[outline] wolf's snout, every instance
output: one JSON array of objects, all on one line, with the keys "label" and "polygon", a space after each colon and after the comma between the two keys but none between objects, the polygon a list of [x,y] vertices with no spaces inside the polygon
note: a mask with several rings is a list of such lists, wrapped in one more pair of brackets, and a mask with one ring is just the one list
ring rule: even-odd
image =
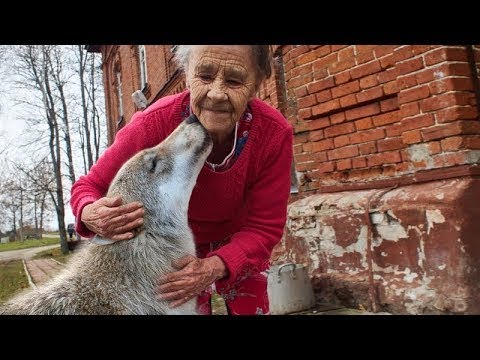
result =
[{"label": "wolf's snout", "polygon": [[198,117],[197,119],[196,115],[192,114],[187,118],[186,117],[185,122],[186,124],[190,124],[194,123],[199,122]]}]

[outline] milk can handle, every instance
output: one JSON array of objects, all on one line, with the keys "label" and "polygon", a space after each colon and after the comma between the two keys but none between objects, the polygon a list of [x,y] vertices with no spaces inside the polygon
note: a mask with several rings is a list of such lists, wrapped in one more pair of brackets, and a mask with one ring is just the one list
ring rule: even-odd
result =
[{"label": "milk can handle", "polygon": [[[296,268],[296,264],[294,263],[287,263],[279,266],[278,271],[278,281],[276,282],[280,283],[281,282],[280,277],[280,273],[282,268],[289,266],[293,266],[294,271]],[[295,279],[296,277],[295,273],[292,273],[292,278]]]}]

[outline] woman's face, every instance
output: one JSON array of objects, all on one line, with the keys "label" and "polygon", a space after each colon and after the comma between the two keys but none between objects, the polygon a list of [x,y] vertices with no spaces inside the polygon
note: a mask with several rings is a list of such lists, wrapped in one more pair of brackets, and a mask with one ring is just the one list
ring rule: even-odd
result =
[{"label": "woman's face", "polygon": [[230,134],[246,108],[248,101],[255,95],[257,80],[250,47],[246,46],[222,46],[204,45],[193,47],[188,64],[186,76],[187,86],[190,90],[192,112],[197,116],[202,124],[212,135],[224,138]]}]

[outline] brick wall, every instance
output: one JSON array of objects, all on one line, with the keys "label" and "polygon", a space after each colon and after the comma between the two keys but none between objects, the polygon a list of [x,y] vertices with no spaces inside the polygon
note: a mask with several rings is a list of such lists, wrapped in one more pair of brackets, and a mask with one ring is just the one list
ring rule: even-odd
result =
[{"label": "brick wall", "polygon": [[[149,103],[151,103],[161,96],[180,91],[184,86],[184,82],[176,81],[171,89],[172,78],[175,74],[176,66],[173,61],[173,55],[170,45],[145,45],[147,60],[147,85],[144,89],[140,89],[140,69],[138,53],[138,45],[116,45],[114,46],[102,46],[104,83],[106,99],[106,110],[108,119],[107,123],[108,127],[109,144],[111,144],[117,131],[129,121],[134,113],[139,110],[135,105],[131,97],[132,93],[138,90],[142,90]],[[115,71],[116,69],[120,70],[122,78],[122,93],[124,116],[124,120],[118,127],[117,124],[119,118]]]},{"label": "brick wall", "polygon": [[[387,45],[335,45],[303,46],[283,46],[283,53],[289,110],[288,119],[295,127],[295,157],[297,171],[301,174],[300,191],[336,191],[363,184],[367,187],[381,187],[381,181],[415,176],[418,172],[476,163],[480,157],[478,135],[480,131],[475,94],[465,46],[440,46],[418,45],[397,46]],[[478,65],[478,47],[476,51]]]}]

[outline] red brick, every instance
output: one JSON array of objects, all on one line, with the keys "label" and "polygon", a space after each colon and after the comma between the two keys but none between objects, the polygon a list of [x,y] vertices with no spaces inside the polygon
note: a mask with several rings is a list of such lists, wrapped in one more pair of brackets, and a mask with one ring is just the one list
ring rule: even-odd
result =
[{"label": "red brick", "polygon": [[384,113],[372,117],[373,122],[374,126],[378,127],[397,122],[400,120],[398,115],[398,111],[391,111],[393,112]]},{"label": "red brick", "polygon": [[300,134],[296,134],[294,137],[294,144],[298,144],[307,142],[308,134],[309,133],[304,133]]},{"label": "red brick", "polygon": [[453,137],[445,138],[440,141],[441,147],[441,148],[444,152],[455,151],[461,149],[463,144],[463,138],[460,136],[455,136]]},{"label": "red brick", "polygon": [[294,88],[299,87],[303,85],[305,85],[313,81],[313,76],[310,74],[307,75],[304,75],[293,78],[289,81],[287,81],[287,85],[291,88]]},{"label": "red brick", "polygon": [[352,167],[355,168],[361,168],[366,167],[367,162],[365,157],[357,157],[352,159]]},{"label": "red brick", "polygon": [[377,78],[379,83],[381,84],[386,83],[393,80],[397,79],[398,75],[398,71],[396,68],[392,68],[383,71],[377,74]]},{"label": "red brick", "polygon": [[348,134],[354,132],[355,130],[354,124],[350,122],[346,123],[344,123],[332,126],[324,130],[326,138],[338,136],[344,134]]},{"label": "red brick", "polygon": [[424,67],[423,60],[420,56],[416,58],[410,59],[406,61],[402,62],[396,64],[396,69],[398,70],[398,74],[401,75],[408,74],[421,69]]},{"label": "red brick", "polygon": [[413,130],[404,132],[401,134],[402,140],[405,144],[411,144],[420,143],[422,140],[420,130],[416,129],[417,130]]},{"label": "red brick", "polygon": [[351,144],[366,143],[375,140],[383,139],[385,136],[385,131],[382,129],[374,128],[369,130],[363,131],[359,131],[355,133],[350,135],[350,138]]},{"label": "red brick", "polygon": [[409,102],[427,98],[430,96],[430,91],[428,86],[427,85],[423,85],[421,86],[406,90],[400,92],[398,96],[398,102],[400,105]]},{"label": "red brick", "polygon": [[475,150],[480,149],[480,137],[478,136],[465,136],[464,138],[464,142],[463,144],[464,148],[469,149]]},{"label": "red brick", "polygon": [[340,103],[338,99],[335,99],[330,101],[317,105],[312,108],[312,113],[315,117],[315,115],[324,114],[337,109],[340,108]]},{"label": "red brick", "polygon": [[380,58],[387,55],[393,54],[395,49],[395,48],[399,47],[396,45],[379,45],[374,49],[374,53],[376,58]]},{"label": "red brick", "polygon": [[433,125],[435,122],[433,114],[422,114],[420,115],[407,118],[403,118],[401,121],[402,130],[405,131],[422,128],[426,128]]},{"label": "red brick", "polygon": [[311,143],[311,152],[314,153],[327,150],[332,149],[334,148],[334,144],[332,139],[327,139],[320,141]]},{"label": "red brick", "polygon": [[430,52],[424,56],[426,65],[428,66],[440,63],[446,61],[462,61],[467,62],[467,57],[466,52],[464,48],[441,47]]},{"label": "red brick", "polygon": [[298,57],[302,54],[310,51],[309,47],[306,45],[300,45],[298,46],[297,46],[289,52],[289,56],[293,59],[297,58]]},{"label": "red brick", "polygon": [[332,52],[338,51],[345,48],[349,46],[350,45],[331,45],[331,48]]},{"label": "red brick", "polygon": [[[327,154],[328,153],[324,152],[323,153],[319,153],[311,154],[313,153],[298,154],[295,158],[296,163],[298,164],[306,162],[324,162],[328,160],[327,158]],[[306,144],[303,146],[307,145],[312,146],[310,144]]]},{"label": "red brick", "polygon": [[378,103],[373,103],[368,105],[362,106],[358,108],[352,109],[345,112],[347,121],[348,120],[352,120],[369,116],[377,114],[380,112],[379,105]]},{"label": "red brick", "polygon": [[312,71],[312,65],[310,64],[305,64],[305,65],[294,67],[290,73],[292,77],[295,77],[303,75],[310,74]]},{"label": "red brick", "polygon": [[399,91],[399,89],[397,81],[393,80],[383,85],[383,90],[385,95],[397,94]]},{"label": "red brick", "polygon": [[357,53],[356,59],[358,64],[360,65],[361,64],[366,63],[374,59],[374,53],[373,49],[367,49],[365,50],[359,50]]},{"label": "red brick", "polygon": [[340,104],[342,108],[348,107],[354,105],[356,105],[358,102],[356,97],[355,94],[351,94],[340,98]]},{"label": "red brick", "polygon": [[374,153],[378,152],[377,151],[376,142],[368,142],[370,143],[359,144],[359,150],[361,155],[366,155]]},{"label": "red brick", "polygon": [[412,45],[412,51],[415,56],[421,54],[422,54],[428,51],[433,47],[429,45]]},{"label": "red brick", "polygon": [[323,45],[319,47],[315,50],[315,53],[316,57],[321,58],[331,53],[332,52],[331,47],[330,45]]},{"label": "red brick", "polygon": [[454,106],[449,108],[439,110],[435,112],[435,117],[437,122],[440,123],[448,122],[457,120],[472,119],[472,120],[477,119],[478,115],[477,109],[475,107],[467,106]]},{"label": "red brick", "polygon": [[338,98],[352,93],[357,92],[360,90],[359,81],[357,80],[358,81],[353,81],[336,87],[331,90],[332,91],[332,95],[334,98]]},{"label": "red brick", "polygon": [[342,72],[355,66],[356,65],[355,58],[351,57],[353,58],[346,59],[342,61],[334,62],[328,66],[328,69],[331,75]]},{"label": "red brick", "polygon": [[400,111],[399,115],[401,118],[408,117],[419,114],[420,110],[418,102],[411,102],[404,104],[400,105]]},{"label": "red brick", "polygon": [[341,160],[336,163],[336,169],[339,171],[350,169],[352,168],[352,160],[350,159],[343,159],[345,160]]},{"label": "red brick", "polygon": [[344,112],[341,112],[333,114],[330,116],[330,120],[331,124],[337,124],[342,122],[345,121],[345,114]]},{"label": "red brick", "polygon": [[443,154],[439,154],[435,156],[434,157],[434,166],[437,167],[450,167],[467,163],[468,162],[465,153],[461,153],[455,152],[457,153]]},{"label": "red brick", "polygon": [[330,75],[329,74],[326,67],[322,69],[314,70],[313,73],[313,77],[315,81],[321,80],[326,78]]},{"label": "red brick", "polygon": [[450,107],[456,105],[467,105],[471,102],[469,101],[474,98],[474,93],[468,93],[452,92],[450,93],[440,94],[440,95],[423,100],[420,104],[422,112],[427,112],[441,109]]},{"label": "red brick", "polygon": [[429,68],[428,68],[414,74],[411,76],[414,76],[416,81],[418,85],[434,80],[434,75],[435,69]]},{"label": "red brick", "polygon": [[380,59],[380,65],[383,70],[391,68],[396,65],[396,62],[393,53],[392,53]]},{"label": "red brick", "polygon": [[440,153],[441,152],[441,148],[440,143],[439,141],[435,141],[427,143],[427,147],[431,155]]},{"label": "red brick", "polygon": [[380,63],[377,59],[368,63],[358,66],[354,68],[350,71],[352,79],[356,79],[362,77],[378,72],[381,70]]},{"label": "red brick", "polygon": [[319,130],[310,131],[308,134],[308,139],[311,143],[312,142],[318,141],[324,139],[324,131],[321,129]]},{"label": "red brick", "polygon": [[338,136],[333,139],[335,148],[339,148],[350,144],[350,139],[348,135],[340,135],[342,136]]},{"label": "red brick", "polygon": [[377,147],[379,152],[381,152],[395,150],[401,149],[405,147],[405,143],[403,141],[401,137],[394,137],[396,138],[392,138],[380,140],[377,141]]},{"label": "red brick", "polygon": [[417,85],[417,81],[416,76],[415,74],[411,74],[403,76],[402,76],[397,79],[397,82],[400,90],[411,88]]},{"label": "red brick", "polygon": [[406,45],[399,47],[394,50],[394,58],[396,62],[399,62],[405,60],[414,56],[413,50],[411,45]]},{"label": "red brick", "polygon": [[398,103],[398,98],[396,97],[393,98],[384,100],[380,102],[380,108],[381,112],[386,112],[398,109],[399,108]]},{"label": "red brick", "polygon": [[330,160],[334,160],[346,158],[350,158],[354,157],[358,155],[358,147],[356,146],[349,146],[341,148],[332,150],[328,152],[328,159]]},{"label": "red brick", "polygon": [[298,117],[303,120],[310,118],[312,116],[312,112],[310,108],[305,108],[307,109],[300,109],[298,112]]},{"label": "red brick", "polygon": [[329,121],[328,117],[323,117],[321,118],[309,121],[305,123],[306,127],[306,130],[310,130],[309,131],[327,127],[330,125],[330,121]]},{"label": "red brick", "polygon": [[453,90],[460,91],[473,91],[473,84],[471,78],[446,78],[439,80],[429,83],[431,94],[438,94]]},{"label": "red brick", "polygon": [[334,78],[332,77],[328,77],[328,78],[318,81],[316,81],[312,83],[307,85],[308,93],[310,94],[315,93],[321,91],[325,89],[328,89],[335,86]]},{"label": "red brick", "polygon": [[354,46],[349,46],[345,48],[344,48],[339,51],[338,52],[338,61],[344,61],[350,59],[355,58],[355,55]]},{"label": "red brick", "polygon": [[303,149],[302,144],[297,144],[293,146],[293,153],[296,154],[294,155],[299,154],[303,152]]},{"label": "red brick", "polygon": [[460,122],[454,122],[456,123],[451,123],[440,125],[435,126],[428,129],[424,129],[421,131],[423,140],[428,141],[445,138],[451,136],[462,134],[463,130]]},{"label": "red brick", "polygon": [[379,83],[376,74],[372,75],[370,75],[366,77],[360,79],[360,83],[359,84],[361,89],[367,89],[377,85]]},{"label": "red brick", "polygon": [[316,99],[318,103],[322,103],[331,100],[332,98],[331,90],[329,89],[320,92],[316,94]]},{"label": "red brick", "polygon": [[347,82],[351,80],[351,76],[350,71],[344,71],[344,72],[337,74],[334,76],[336,85],[340,85]]},{"label": "red brick", "polygon": [[365,102],[376,99],[381,98],[383,95],[383,86],[379,86],[377,87],[362,91],[361,92],[356,94],[357,101],[360,102]]},{"label": "red brick", "polygon": [[375,154],[374,154],[367,156],[367,166],[371,167],[379,165],[395,163],[401,162],[401,157],[399,152],[397,151],[392,151],[390,152],[386,152]]},{"label": "red brick", "polygon": [[333,63],[338,61],[338,55],[337,53],[334,53],[330,54],[325,57],[320,58],[313,61],[313,69],[314,71],[322,69],[327,69],[329,65]]},{"label": "red brick", "polygon": [[369,129],[373,127],[372,119],[371,117],[367,117],[359,120],[356,120],[354,123],[357,130],[364,130]]},{"label": "red brick", "polygon": [[315,95],[310,95],[298,99],[297,101],[297,105],[299,109],[303,109],[315,105],[317,102]]}]

